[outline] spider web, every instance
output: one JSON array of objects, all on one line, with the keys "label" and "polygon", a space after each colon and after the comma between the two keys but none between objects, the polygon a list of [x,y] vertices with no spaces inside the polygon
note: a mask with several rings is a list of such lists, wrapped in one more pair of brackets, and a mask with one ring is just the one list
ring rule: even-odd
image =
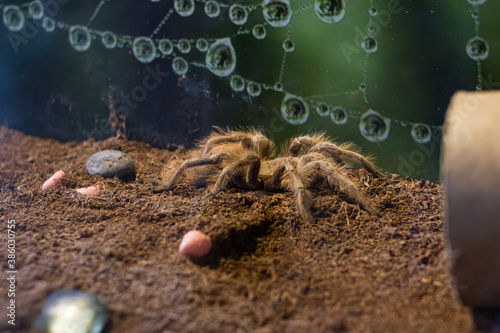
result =
[{"label": "spider web", "polygon": [[[385,168],[404,174],[404,162],[413,174],[433,169],[431,178],[435,178],[444,111],[455,86],[446,87],[438,98],[422,91],[428,89],[442,89],[438,82],[425,87],[426,79],[417,79],[422,72],[439,71],[440,61],[424,46],[416,46],[422,38],[421,26],[412,27],[422,16],[440,13],[439,2],[413,4],[392,0],[265,0],[259,1],[167,0],[145,1],[141,3],[143,13],[139,11],[133,15],[145,16],[143,23],[117,25],[111,24],[123,3],[117,0],[100,0],[85,19],[69,16],[68,21],[50,13],[50,1],[34,1],[1,5],[4,26],[12,33],[21,33],[29,20],[36,22],[48,33],[63,32],[76,52],[89,52],[92,48],[121,49],[142,64],[167,63],[173,73],[181,79],[199,81],[208,94],[227,93],[244,101],[251,117],[243,124],[240,118],[225,125],[250,125],[259,127],[272,139],[287,138],[296,133],[319,129],[341,139],[352,140],[376,153]],[[489,57],[489,44],[481,35],[481,11],[489,2],[485,0],[462,0],[446,6],[470,16],[473,31],[465,43],[460,39],[459,51],[475,69],[476,77],[463,88],[490,89],[484,78],[483,63]],[[405,155],[399,148],[404,141],[411,152]],[[58,0],[62,7],[68,0]]]}]

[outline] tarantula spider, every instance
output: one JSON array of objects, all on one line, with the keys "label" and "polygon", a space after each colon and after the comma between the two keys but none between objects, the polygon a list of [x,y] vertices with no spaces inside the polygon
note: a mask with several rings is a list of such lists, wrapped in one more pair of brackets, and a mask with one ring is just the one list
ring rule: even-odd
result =
[{"label": "tarantula spider", "polygon": [[305,220],[311,220],[310,207],[312,201],[308,190],[315,180],[322,178],[332,187],[336,187],[346,194],[350,200],[358,204],[364,209],[371,213],[379,215],[378,212],[345,174],[346,165],[345,161],[357,162],[376,177],[383,179],[384,175],[373,165],[369,158],[363,156],[353,149],[353,145],[346,143],[338,145],[329,140],[322,134],[296,137],[290,143],[288,149],[281,157],[273,158],[275,150],[275,144],[254,128],[246,131],[222,130],[218,129],[200,143],[198,149],[191,150],[187,160],[169,164],[166,175],[167,182],[154,188],[155,193],[171,189],[181,178],[185,174],[190,181],[196,185],[214,184],[208,197],[214,197],[222,188],[232,185],[242,189],[253,190],[263,189],[273,192],[285,190],[293,191],[297,197],[298,210]]}]

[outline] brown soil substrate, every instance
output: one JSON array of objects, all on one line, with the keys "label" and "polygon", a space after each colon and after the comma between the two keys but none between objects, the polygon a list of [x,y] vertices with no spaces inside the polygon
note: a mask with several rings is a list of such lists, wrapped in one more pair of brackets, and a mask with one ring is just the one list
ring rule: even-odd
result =
[{"label": "brown soil substrate", "polygon": [[[16,241],[17,261],[16,301],[17,331],[27,331],[48,294],[61,289],[78,289],[97,294],[109,305],[110,319],[104,332],[442,332],[475,332],[474,323],[469,309],[460,305],[455,299],[446,264],[440,186],[426,181],[414,181],[393,176],[387,180],[375,180],[364,171],[354,171],[353,180],[382,213],[381,219],[347,203],[341,194],[326,188],[313,189],[313,224],[301,221],[293,194],[227,189],[210,201],[203,200],[206,188],[196,189],[184,182],[168,193],[152,194],[151,184],[157,181],[163,167],[174,153],[136,142],[94,141],[62,143],[28,136],[0,126],[0,242],[6,244],[6,220],[15,219],[17,227]],[[110,147],[118,148],[135,158],[137,180],[129,182],[90,176],[83,167],[91,153]],[[182,236],[191,229],[201,230],[213,239],[214,249],[204,260],[194,262],[176,252]],[[66,188],[44,194],[41,190],[42,183],[58,169],[66,170],[70,180]],[[73,189],[97,183],[104,186],[103,194],[98,197],[87,197],[77,193]],[[1,284],[0,295],[3,310],[7,300],[6,284]],[[4,332],[12,331],[3,313],[0,328]],[[1,267],[7,272],[6,258]]]}]

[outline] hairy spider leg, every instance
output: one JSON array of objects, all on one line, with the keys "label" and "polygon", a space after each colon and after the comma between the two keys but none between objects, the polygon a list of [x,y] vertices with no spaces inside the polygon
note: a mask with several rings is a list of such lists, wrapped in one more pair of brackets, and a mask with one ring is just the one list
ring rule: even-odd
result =
[{"label": "hairy spider leg", "polygon": [[194,167],[212,164],[219,164],[224,158],[228,154],[222,153],[217,154],[210,157],[199,158],[195,158],[184,161],[178,169],[174,173],[170,178],[166,184],[157,186],[152,190],[155,192],[161,192],[166,191],[172,188],[179,180],[188,168],[192,168]]},{"label": "hairy spider leg", "polygon": [[343,175],[329,162],[322,160],[316,160],[311,162],[307,162],[307,154],[299,160],[299,165],[303,162],[304,166],[298,170],[303,179],[312,179],[316,176],[320,175],[324,176],[331,187],[338,187],[343,192],[352,200],[360,205],[361,207],[369,212],[380,216],[380,213],[373,207],[350,179]]},{"label": "hairy spider leg", "polygon": [[384,174],[377,169],[367,158],[360,154],[356,152],[341,148],[335,144],[328,142],[320,142],[314,146],[308,151],[312,153],[315,152],[320,153],[326,156],[329,156],[337,160],[342,160],[346,159],[355,162],[360,163],[368,172],[372,173],[375,177],[380,178],[385,178]]},{"label": "hairy spider leg", "polygon": [[319,142],[321,142],[317,139],[309,136],[302,136],[294,139],[291,143],[289,147],[288,154],[291,156],[298,156],[302,148],[309,149],[315,145]]},{"label": "hairy spider leg", "polygon": [[[207,198],[212,198],[223,188],[228,186],[232,182],[237,187],[243,189],[255,190],[261,187],[261,182],[258,177],[260,166],[260,159],[256,155],[250,154],[230,164],[222,170],[215,184]],[[248,167],[245,179],[241,177],[245,167]]]},{"label": "hairy spider leg", "polygon": [[247,136],[249,135],[243,134],[234,135],[235,134],[228,136],[223,135],[215,137],[210,139],[206,141],[205,147],[203,151],[203,157],[208,157],[209,155],[207,156],[214,145],[218,145],[228,143],[232,143],[241,142],[249,137]]},{"label": "hairy spider leg", "polygon": [[377,169],[369,159],[358,153],[341,147],[331,142],[321,141],[322,137],[301,136],[294,139],[290,145],[289,150],[289,156],[297,156],[303,148],[307,150],[307,153],[312,153],[317,152],[330,157],[339,162],[343,162],[345,159],[353,162],[359,163],[368,171],[378,178],[385,178],[384,174]]},{"label": "hairy spider leg", "polygon": [[[309,222],[313,220],[309,210],[311,200],[310,195],[305,186],[302,178],[293,162],[293,158],[287,157],[283,157],[274,160],[277,164],[270,178],[264,182],[264,187],[267,191],[274,192],[283,189],[283,180],[285,180],[285,186],[294,193],[297,199],[297,204],[299,212],[304,220]],[[285,177],[285,171],[289,179],[288,181]]]},{"label": "hairy spider leg", "polygon": [[271,175],[269,179],[265,181],[264,186],[265,189],[270,192],[277,192],[282,189],[282,185],[281,184],[284,173],[286,169],[282,159],[280,157],[280,160],[278,164]]},{"label": "hairy spider leg", "polygon": [[[281,162],[288,174],[290,178],[291,182],[291,189],[295,194],[297,198],[298,210],[304,220],[308,222],[312,222],[312,217],[309,210],[310,206],[310,201],[308,193],[306,188],[304,185],[302,178],[294,164],[292,162],[290,158],[286,158]],[[277,180],[278,176],[270,178]],[[276,172],[280,173],[280,168],[278,168]],[[283,173],[281,170],[281,176]]]}]

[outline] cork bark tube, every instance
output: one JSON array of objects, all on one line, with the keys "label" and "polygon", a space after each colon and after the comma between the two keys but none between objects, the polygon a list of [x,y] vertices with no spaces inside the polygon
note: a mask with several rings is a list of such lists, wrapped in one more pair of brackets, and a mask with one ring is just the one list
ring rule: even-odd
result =
[{"label": "cork bark tube", "polygon": [[500,92],[490,91],[488,92],[457,92],[453,97],[446,115],[441,158],[441,179],[444,185],[445,195],[445,217],[447,225],[447,247],[456,290],[460,299],[465,305],[480,307],[500,306]]}]

